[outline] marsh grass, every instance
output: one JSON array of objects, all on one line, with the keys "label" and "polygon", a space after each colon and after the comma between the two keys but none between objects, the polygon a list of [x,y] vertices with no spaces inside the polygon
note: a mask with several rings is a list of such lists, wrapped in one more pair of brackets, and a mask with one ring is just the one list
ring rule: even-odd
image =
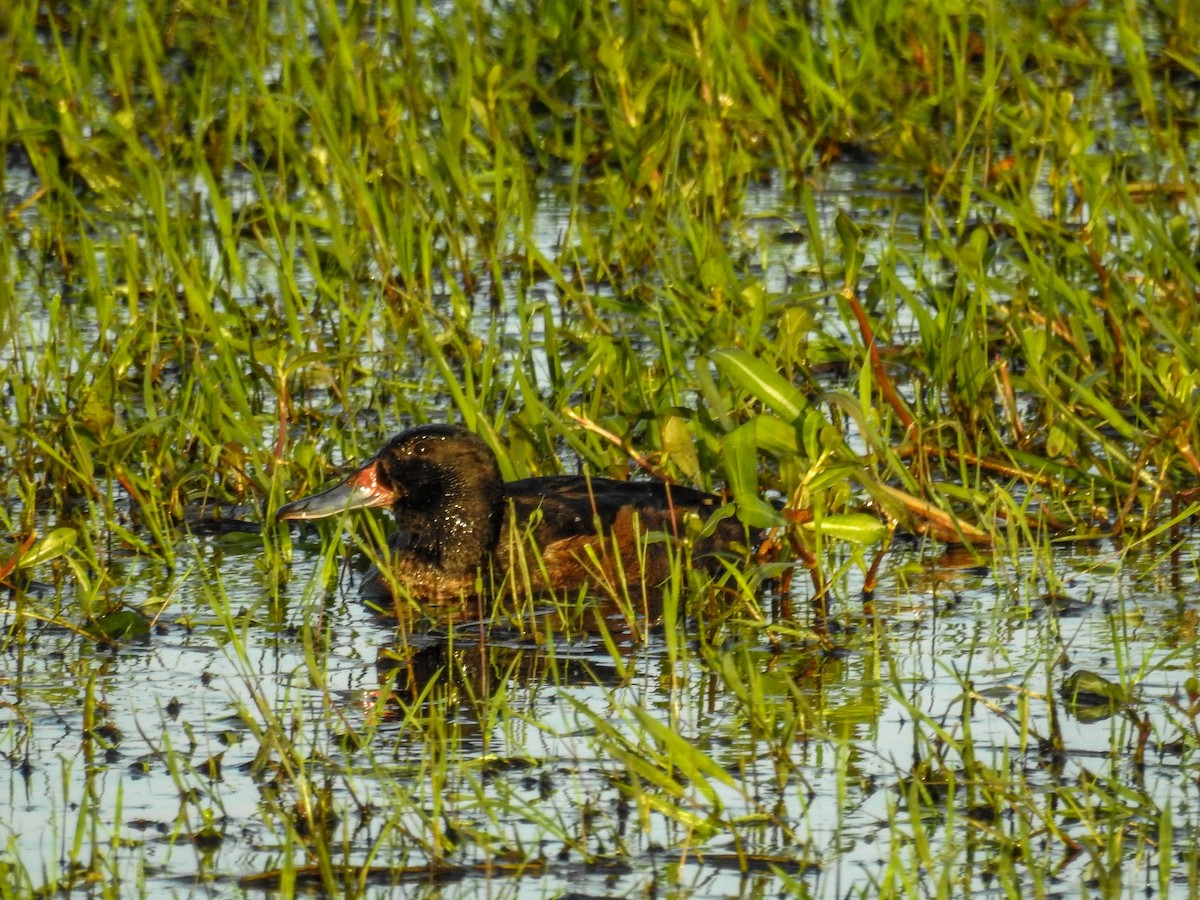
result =
[{"label": "marsh grass", "polygon": [[[1044,893],[1071,879],[1098,896],[1196,888],[1198,864],[1185,788],[1197,747],[1192,557],[1197,457],[1197,28],[1185,5],[819,4],[488,4],[170,4],[149,0],[117,10],[10,2],[0,14],[0,184],[0,581],[5,587],[6,756],[36,774],[51,765],[39,744],[63,709],[77,709],[83,755],[55,787],[53,866],[15,849],[0,854],[0,892],[16,895],[122,879],[99,891],[152,891],[181,874],[227,877],[239,824],[267,850],[234,863],[245,885],[368,893],[394,881],[535,874],[575,888],[579,873],[617,863],[681,893],[723,868],[741,872],[740,890],[899,894]],[[312,536],[236,536],[291,497],[326,483],[404,424],[462,420],[495,447],[506,479],[570,468],[644,478],[629,452],[679,482],[729,490],[744,521],[775,530],[777,556],[730,565],[715,585],[692,566],[686,544],[652,610],[642,585],[612,582],[589,594],[534,598],[527,589],[540,561],[523,543],[500,599],[427,648],[429,611],[401,602],[386,625],[341,607],[347,562],[386,544],[379,518],[327,525]],[[106,711],[125,702],[92,641],[111,647],[113,671],[196,643],[223,648],[223,716],[190,706],[116,737]],[[133,772],[113,790],[100,776],[122,750],[146,761],[135,774],[180,804],[166,819],[168,859],[123,826],[142,796]],[[1068,731],[1088,713],[1056,693],[1072,659],[1120,689],[1106,739]],[[936,644],[959,669],[925,665],[924,621],[971,632],[964,646]],[[1174,612],[1111,595],[1126,573],[1176,599]],[[374,653],[345,651],[346,632],[401,664],[348,689],[337,666],[374,673]],[[889,713],[901,709],[911,758],[891,752]],[[993,591],[988,612],[960,599]]]}]

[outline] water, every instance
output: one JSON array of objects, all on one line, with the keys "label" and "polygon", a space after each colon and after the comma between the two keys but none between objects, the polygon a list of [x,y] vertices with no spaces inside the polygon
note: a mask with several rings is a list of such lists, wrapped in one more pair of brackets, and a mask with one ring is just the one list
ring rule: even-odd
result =
[{"label": "water", "polygon": [[[895,838],[892,823],[906,819],[903,792],[922,761],[940,774],[961,768],[936,735],[940,726],[958,738],[969,721],[975,758],[1042,793],[1115,770],[1158,806],[1177,806],[1176,829],[1195,828],[1187,771],[1195,762],[1184,684],[1195,670],[1194,622],[1176,598],[1195,588],[1195,545],[1157,567],[1088,574],[1100,552],[1064,553],[1064,567],[1081,567],[1064,592],[1077,603],[1057,613],[1021,584],[1023,559],[1011,570],[948,563],[912,547],[890,553],[872,617],[849,604],[835,612],[844,627],[826,648],[796,638],[772,647],[733,625],[716,631],[711,644],[655,633],[637,642],[616,633],[615,656],[597,636],[565,641],[548,629],[465,625],[406,638],[356,600],[354,573],[328,595],[312,589],[322,564],[316,548],[298,548],[285,607],[268,609],[253,548],[194,538],[181,547],[171,603],[148,639],[109,648],[54,625],[26,625],[27,640],[6,645],[2,745],[10,764],[0,795],[0,843],[35,876],[64,878],[70,861],[88,866],[94,851],[101,878],[120,877],[122,895],[238,894],[251,888],[239,879],[311,860],[282,823],[313,804],[328,812],[334,863],[377,866],[368,895],[390,894],[396,878],[407,895],[522,895],[667,893],[703,898],[779,889],[793,878],[817,896],[840,896],[880,878]],[[1138,673],[1130,711],[1087,722],[1056,698],[1064,752],[1055,759],[1038,741],[1053,733],[1046,698],[1075,669]],[[1140,772],[1130,762],[1139,717],[1150,724],[1149,751]],[[1125,799],[1123,828],[1147,828],[1147,809]],[[454,878],[428,875],[439,836]],[[1086,853],[1057,873],[1065,881],[1087,872]],[[1086,842],[1086,828],[1059,813],[1058,826]],[[132,584],[153,578],[134,560],[125,571]],[[982,867],[974,866],[973,889],[989,894]],[[1003,832],[1018,820],[1012,807],[994,824]],[[761,703],[738,696],[752,678]],[[967,684],[977,695],[969,717],[963,714]],[[398,673],[379,660],[383,653],[403,660]],[[699,750],[691,773],[680,746]],[[1128,877],[1153,881],[1144,865]]]}]

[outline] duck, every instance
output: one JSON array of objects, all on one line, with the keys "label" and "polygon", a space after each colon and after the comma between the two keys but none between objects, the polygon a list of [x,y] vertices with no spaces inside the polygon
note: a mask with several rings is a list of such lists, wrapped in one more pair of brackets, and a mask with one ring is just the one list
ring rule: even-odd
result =
[{"label": "duck", "polygon": [[[680,545],[687,533],[701,534],[692,544],[692,560],[707,569],[718,570],[720,556],[742,549],[749,536],[721,497],[693,488],[656,481],[626,481],[582,475],[551,475],[504,482],[495,453],[478,434],[458,424],[427,424],[409,428],[390,439],[381,450],[331,489],[283,504],[275,513],[278,522],[315,520],[358,509],[390,508],[399,528],[389,540],[388,574],[372,569],[363,579],[362,593],[369,600],[397,600],[401,594],[418,601],[445,601],[479,595],[481,586],[503,584],[507,575],[536,592],[577,590],[597,583],[657,586],[668,578],[673,555],[668,544]],[[689,516],[707,520],[719,512],[720,516],[703,529],[686,527]]]}]

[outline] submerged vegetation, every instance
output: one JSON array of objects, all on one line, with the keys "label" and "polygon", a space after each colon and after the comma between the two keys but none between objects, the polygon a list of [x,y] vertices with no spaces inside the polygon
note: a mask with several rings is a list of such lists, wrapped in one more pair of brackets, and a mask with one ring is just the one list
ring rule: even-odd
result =
[{"label": "submerged vegetation", "polygon": [[[14,895],[74,887],[158,894],[194,877],[229,891],[311,884],[368,894],[399,881],[440,896],[488,877],[513,893],[534,876],[547,894],[600,890],[914,895],[1200,891],[1196,615],[1200,378],[1200,25],[1188,3],[704,3],[201,3],[57,4],[15,0],[0,13],[0,188],[0,581],[5,591],[0,747],[12,764],[0,851],[0,891]],[[714,580],[682,558],[654,600],[620,583],[550,599],[519,590],[464,611],[402,605],[383,621],[356,604],[348,557],[374,556],[383,522],[363,514],[305,534],[266,524],[285,499],[318,489],[405,425],[459,421],[484,437],[508,479],[563,470],[665,478],[730,495],[743,522],[774,531],[768,548]],[[50,781],[47,806],[21,799],[35,778]]]}]

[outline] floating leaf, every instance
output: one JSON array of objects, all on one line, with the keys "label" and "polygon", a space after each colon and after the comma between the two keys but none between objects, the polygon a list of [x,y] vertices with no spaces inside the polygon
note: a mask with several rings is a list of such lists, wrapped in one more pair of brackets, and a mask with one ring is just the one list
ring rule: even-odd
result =
[{"label": "floating leaf", "polygon": [[1065,680],[1062,691],[1066,703],[1076,718],[1083,722],[1093,722],[1102,720],[1117,712],[1128,701],[1128,694],[1122,686],[1088,670],[1077,670]]},{"label": "floating leaf", "polygon": [[147,636],[150,630],[150,622],[143,616],[132,609],[124,609],[101,617],[93,621],[87,630],[93,637],[111,641],[119,641],[139,638]]},{"label": "floating leaf", "polygon": [[225,751],[220,751],[202,762],[194,766],[194,770],[198,773],[214,781],[222,781],[222,764]]}]

